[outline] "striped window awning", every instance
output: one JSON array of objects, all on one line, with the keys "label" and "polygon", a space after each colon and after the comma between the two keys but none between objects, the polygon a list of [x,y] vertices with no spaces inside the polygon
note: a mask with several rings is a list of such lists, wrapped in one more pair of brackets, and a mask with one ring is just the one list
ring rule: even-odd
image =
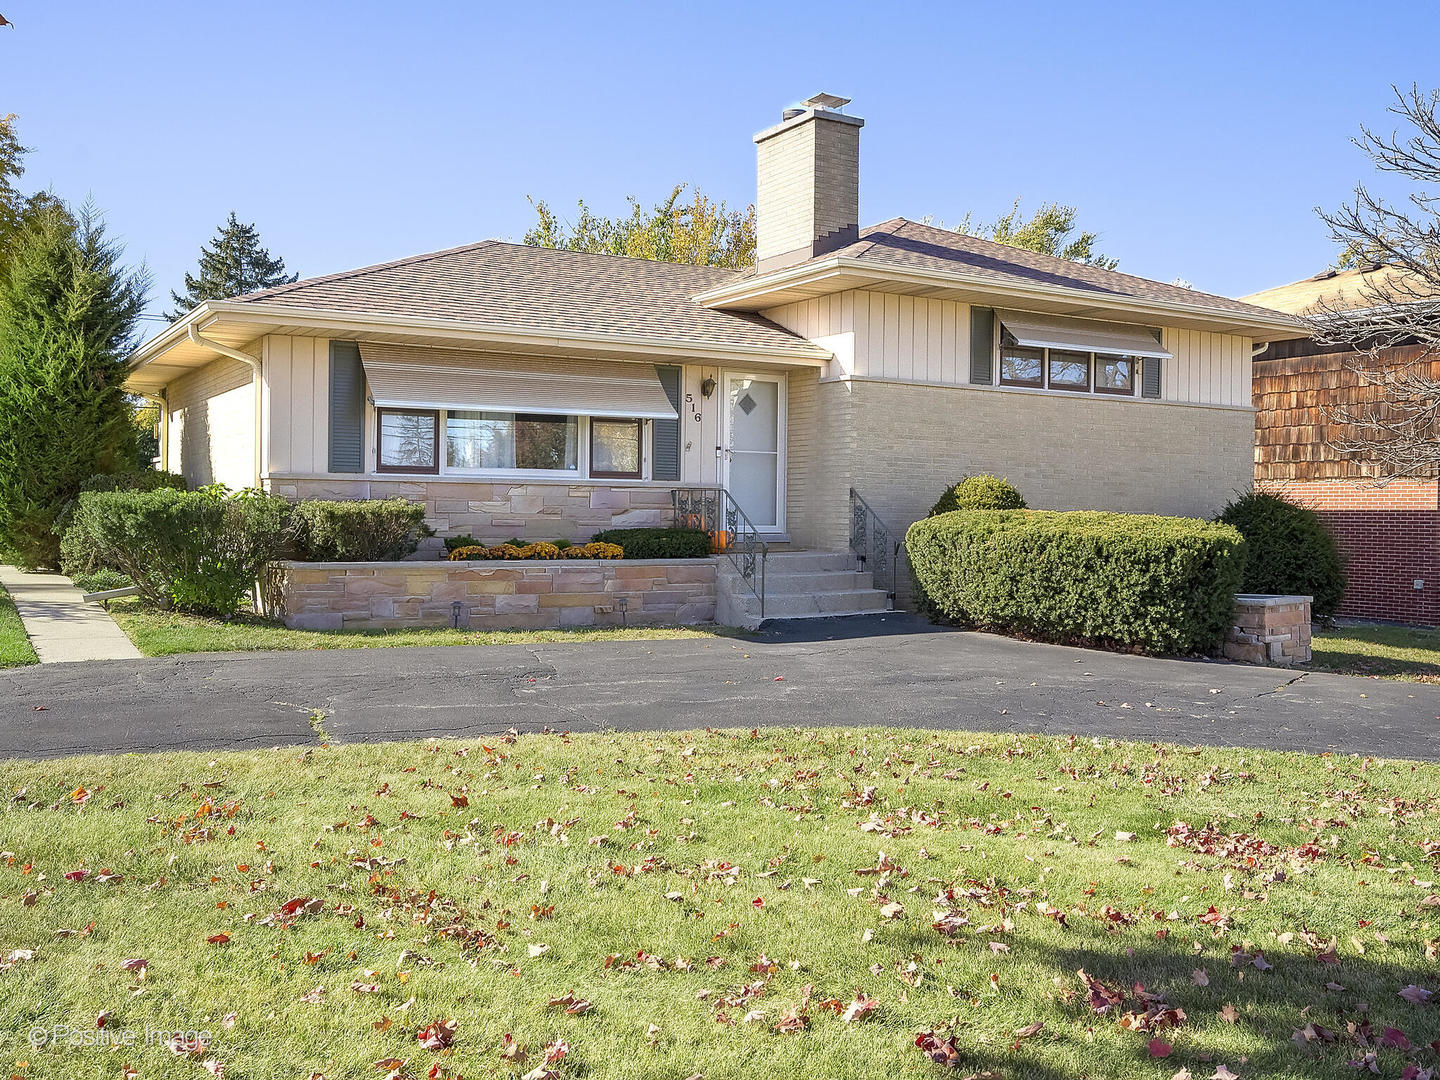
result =
[{"label": "striped window awning", "polygon": [[606,361],[584,361],[543,358],[495,357],[467,350],[362,342],[358,344],[372,403],[379,407],[441,409],[633,418],[678,419],[678,413],[662,385],[653,364]]},{"label": "striped window awning", "polygon": [[1017,345],[1035,348],[1049,348],[1163,359],[1174,355],[1162,347],[1154,334],[1144,327],[1047,315],[1029,312],[997,311],[996,315]]}]

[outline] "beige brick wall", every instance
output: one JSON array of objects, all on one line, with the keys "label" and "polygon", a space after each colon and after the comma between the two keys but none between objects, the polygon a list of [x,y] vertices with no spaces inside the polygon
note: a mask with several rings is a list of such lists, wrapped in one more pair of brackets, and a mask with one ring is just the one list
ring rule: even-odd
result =
[{"label": "beige brick wall", "polygon": [[761,138],[757,145],[757,261],[764,271],[767,260],[799,252],[799,258],[809,257],[814,242],[838,231],[858,226],[859,125],[812,115]]},{"label": "beige brick wall", "polygon": [[[554,562],[311,563],[289,562],[272,564],[271,585],[279,612],[288,626],[307,629],[363,629],[453,625],[455,601],[461,604],[461,625],[472,628],[519,629],[630,625],[688,625],[713,621],[715,614],[716,562],[712,559],[695,560],[581,560]],[[626,601],[627,611],[620,611],[620,598]]]},{"label": "beige brick wall", "polygon": [[673,516],[669,485],[617,485],[434,480],[428,481],[334,478],[324,479],[273,477],[266,486],[274,493],[290,499],[378,499],[400,497],[425,503],[427,523],[441,536],[470,535],[491,544],[511,539],[584,541],[603,529],[670,525]]},{"label": "beige brick wall", "polygon": [[990,473],[1010,479],[1034,509],[1090,509],[1210,517],[1236,492],[1250,483],[1252,413],[1241,410],[856,380],[819,383],[814,464],[809,471],[803,522],[792,521],[792,535],[803,536],[805,545],[840,550],[848,548],[848,489],[852,484],[898,534],[927,513],[946,485],[973,473]]},{"label": "beige brick wall", "polygon": [[218,481],[236,489],[255,485],[254,421],[253,369],[234,359],[220,359],[172,381],[166,389],[169,417],[167,469],[182,474],[193,487]]}]

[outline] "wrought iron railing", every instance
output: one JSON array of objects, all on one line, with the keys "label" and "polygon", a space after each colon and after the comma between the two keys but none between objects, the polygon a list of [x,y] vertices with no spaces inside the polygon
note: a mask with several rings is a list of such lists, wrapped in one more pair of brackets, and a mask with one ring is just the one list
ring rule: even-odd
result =
[{"label": "wrought iron railing", "polygon": [[716,553],[727,557],[757,600],[759,607],[758,616],[763,619],[765,610],[765,570],[768,547],[753,523],[726,490],[716,487],[692,487],[672,489],[672,500],[676,526],[701,529],[710,534]]},{"label": "wrought iron railing", "polygon": [[893,607],[896,600],[902,544],[855,489],[850,488],[850,548],[858,559],[861,571],[868,570],[872,573],[875,587],[886,590]]}]

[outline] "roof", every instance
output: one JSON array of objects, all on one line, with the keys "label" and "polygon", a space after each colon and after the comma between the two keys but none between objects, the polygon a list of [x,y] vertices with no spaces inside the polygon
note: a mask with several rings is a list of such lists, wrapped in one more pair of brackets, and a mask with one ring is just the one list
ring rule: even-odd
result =
[{"label": "roof", "polygon": [[1252,294],[1243,299],[1248,302],[1291,314],[1308,314],[1321,303],[1340,308],[1367,307],[1377,299],[1374,291],[1406,280],[1409,276],[1396,267],[1379,264],[1368,264],[1360,267],[1344,270],[1327,270],[1306,279]]},{"label": "roof", "polygon": [[662,344],[683,342],[763,349],[805,347],[806,339],[760,316],[706,308],[692,299],[696,294],[722,285],[740,276],[738,271],[530,246],[492,240],[315,278],[236,297],[234,303],[363,315],[392,315],[544,331],[562,337],[569,333],[610,335]]},{"label": "roof", "polygon": [[[738,284],[756,288],[772,277],[793,277],[809,267],[817,268],[840,262],[877,271],[920,272],[961,277],[969,284],[992,287],[998,290],[1043,288],[1085,295],[1097,306],[1135,301],[1152,307],[1174,306],[1192,312],[1210,312],[1217,316],[1272,325],[1278,322],[1275,311],[1246,302],[1050,256],[902,218],[896,218],[861,230],[857,241],[770,274],[747,271],[729,286],[721,286],[725,293],[739,293]],[[725,303],[724,293],[717,289],[701,300]]]}]

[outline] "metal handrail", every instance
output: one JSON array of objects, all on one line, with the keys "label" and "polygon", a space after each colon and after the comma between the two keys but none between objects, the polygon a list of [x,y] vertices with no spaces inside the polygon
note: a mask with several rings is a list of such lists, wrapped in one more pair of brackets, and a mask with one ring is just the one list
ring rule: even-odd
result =
[{"label": "metal handrail", "polygon": [[902,541],[895,540],[891,531],[857,491],[852,487],[849,492],[851,506],[850,547],[858,560],[862,571],[868,568],[877,587],[883,587],[882,582],[888,579],[888,585],[885,589],[893,606],[897,599],[898,568],[901,557]]},{"label": "metal handrail", "polygon": [[671,490],[676,526],[699,528],[710,534],[715,542],[717,553],[727,556],[758,601],[759,618],[763,619],[765,611],[765,573],[768,545],[761,539],[758,529],[725,489],[718,487],[686,487]]}]

